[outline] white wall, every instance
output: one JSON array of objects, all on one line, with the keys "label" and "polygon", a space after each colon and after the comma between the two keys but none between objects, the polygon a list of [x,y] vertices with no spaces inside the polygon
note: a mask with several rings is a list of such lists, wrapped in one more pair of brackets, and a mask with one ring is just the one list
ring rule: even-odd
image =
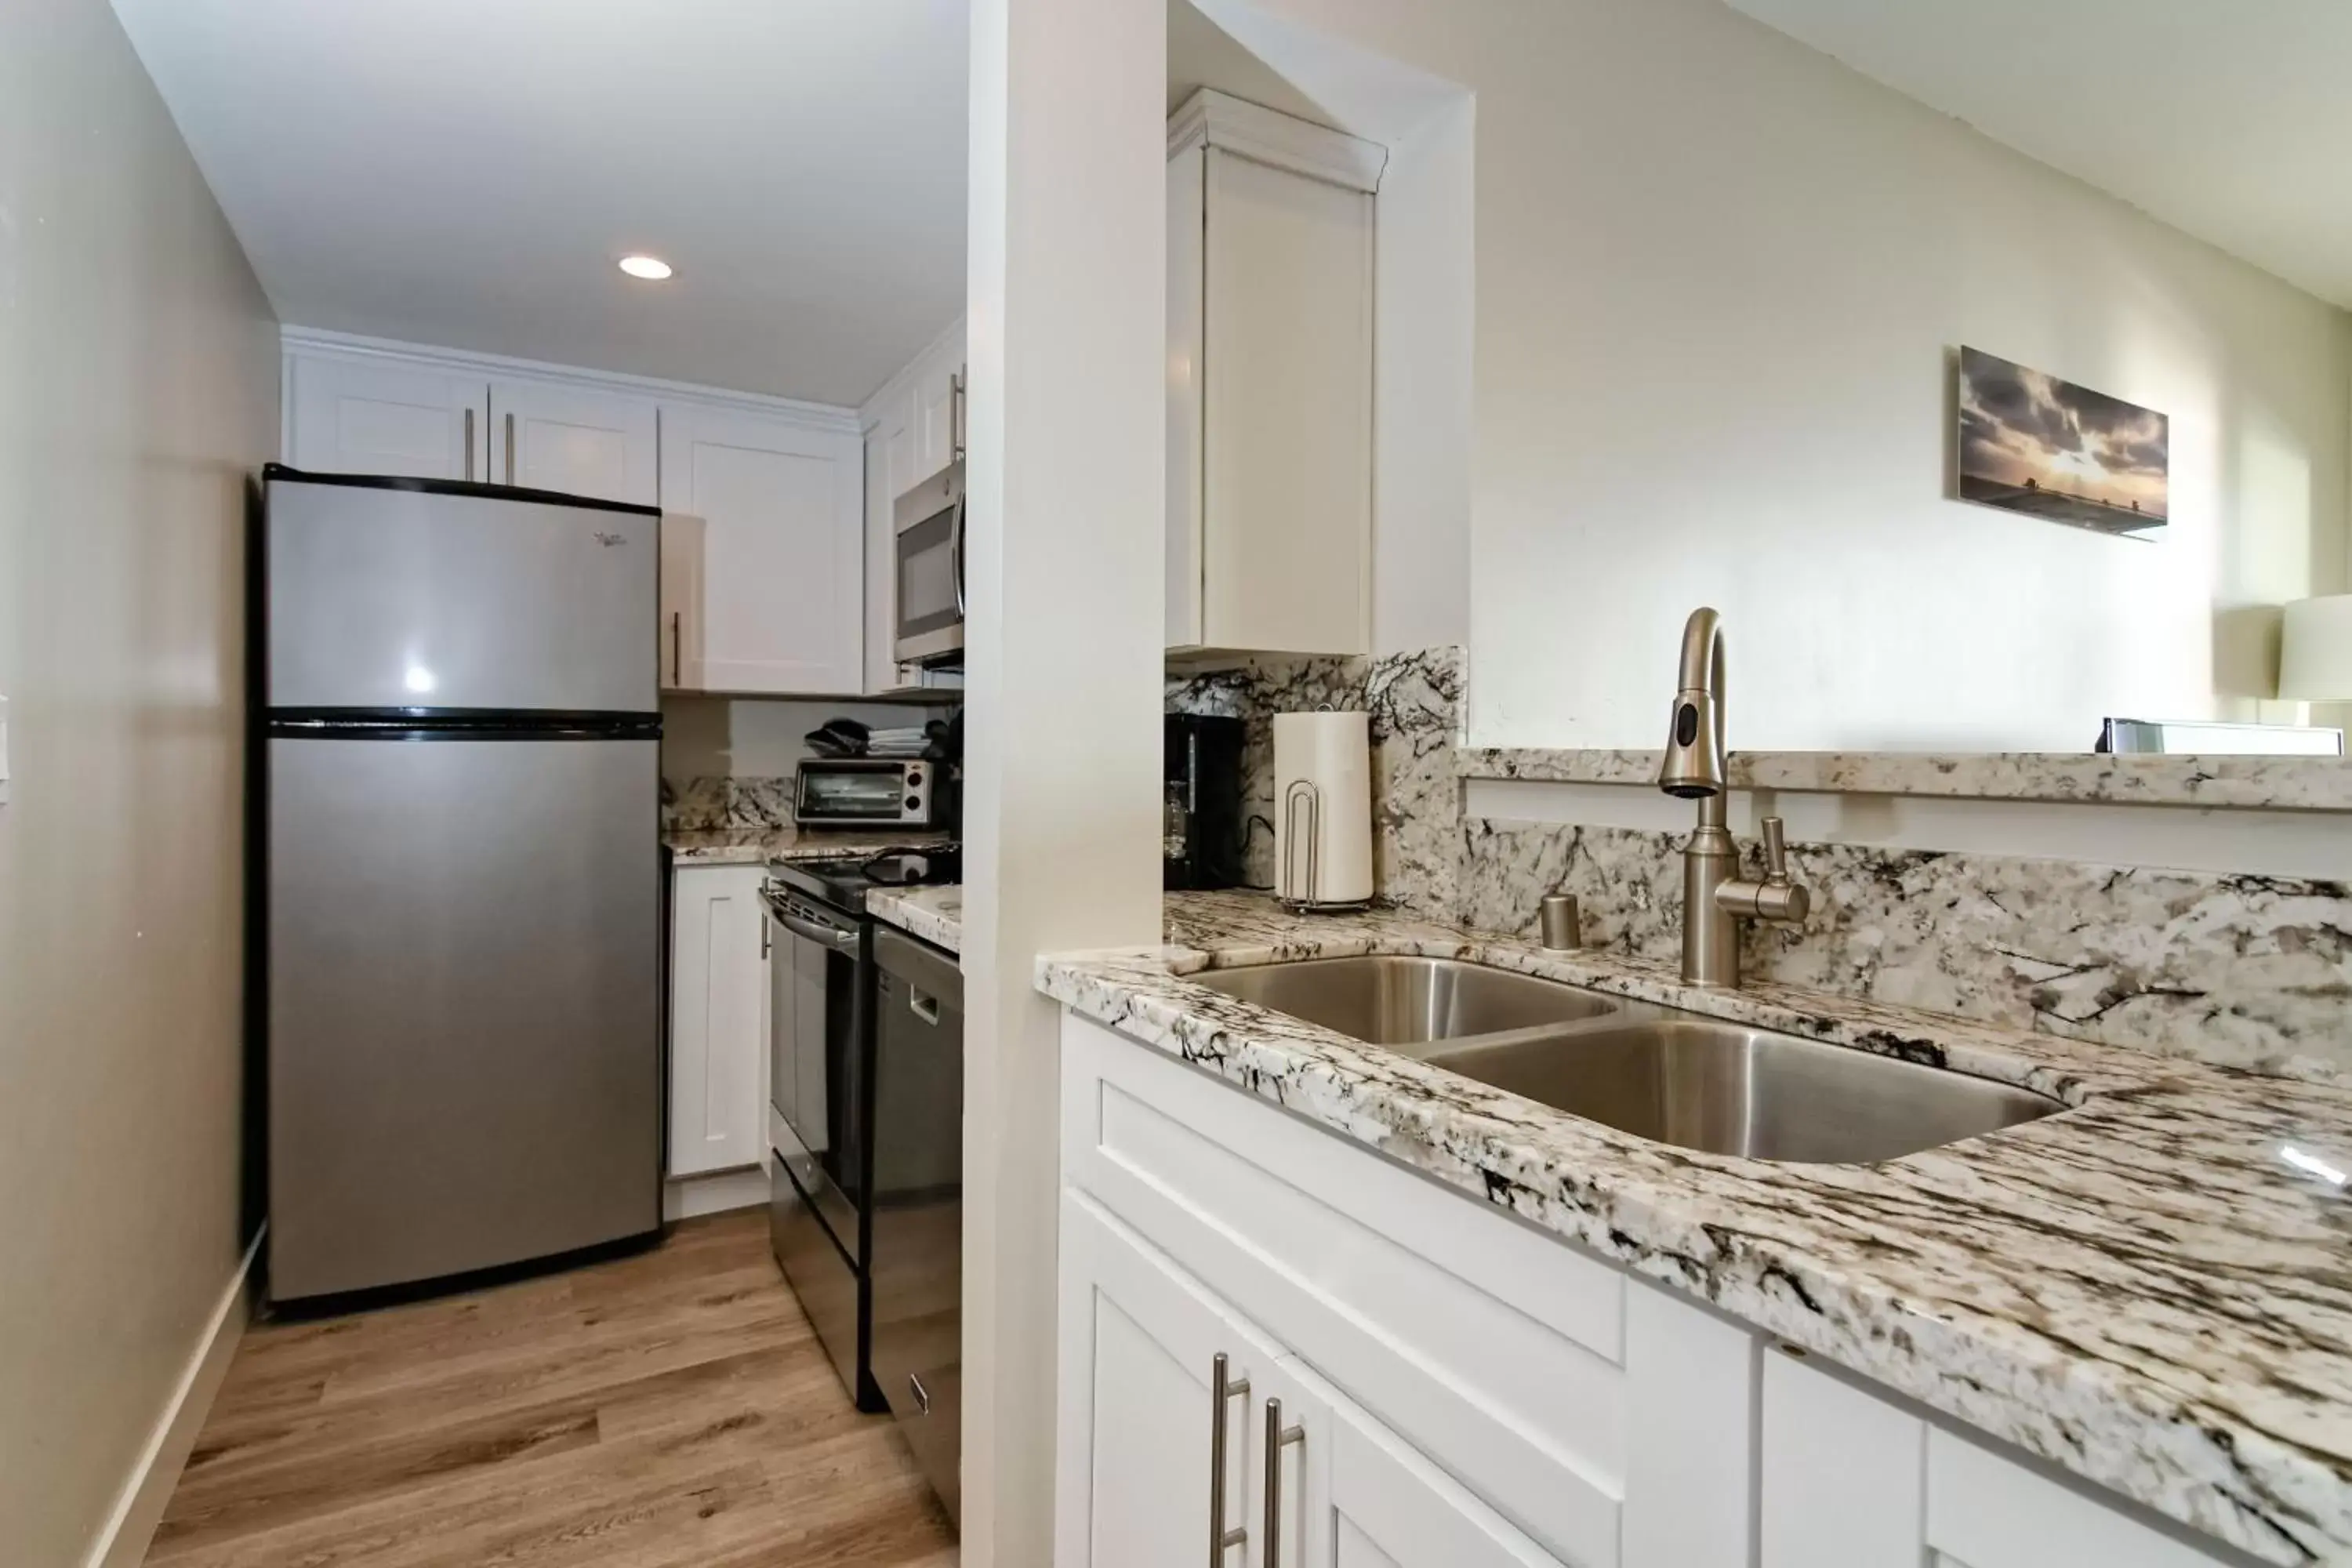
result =
[{"label": "white wall", "polygon": [[247,482],[277,444],[278,354],[275,324],[236,243],[103,0],[13,0],[0,52],[0,690],[10,698],[10,803],[0,808],[0,1559],[42,1566],[76,1563],[93,1543],[239,1264],[244,543]]},{"label": "white wall", "polygon": [[1158,860],[1163,652],[1165,16],[1160,0],[974,0],[971,103],[968,744],[965,796],[965,1009],[962,1538],[963,1568],[1029,1568],[1053,1561],[1058,1193],[1058,1010],[1034,988],[1039,952],[1159,942],[1160,890]]},{"label": "white wall", "polygon": [[[1475,94],[1475,381],[1471,581],[1472,734],[1482,744],[1655,745],[1681,619],[1702,601],[1725,611],[1734,666],[1731,741],[1749,748],[2084,749],[2103,714],[2249,717],[2265,679],[2265,616],[2226,613],[2346,585],[2347,436],[2352,434],[2352,319],[1707,0],[1213,0],[1217,16],[1257,10],[1464,85]],[[1968,342],[2171,415],[2173,527],[2160,543],[2115,540],[1944,500],[1950,421],[1946,353]]]}]

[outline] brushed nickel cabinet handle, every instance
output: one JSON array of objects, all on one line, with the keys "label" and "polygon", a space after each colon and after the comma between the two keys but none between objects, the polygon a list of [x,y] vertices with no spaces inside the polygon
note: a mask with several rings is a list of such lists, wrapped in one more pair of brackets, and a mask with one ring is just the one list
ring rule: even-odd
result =
[{"label": "brushed nickel cabinet handle", "polygon": [[1228,1530],[1225,1524],[1226,1503],[1224,1485],[1227,1452],[1225,1408],[1229,1400],[1237,1396],[1245,1398],[1251,1387],[1247,1379],[1228,1382],[1228,1356],[1219,1352],[1213,1359],[1210,1508],[1210,1568],[1223,1568],[1226,1551],[1246,1541],[1246,1528],[1237,1527]]},{"label": "brushed nickel cabinet handle", "polygon": [[673,673],[671,685],[675,689],[683,689],[682,677],[682,612],[674,610],[670,615]]},{"label": "brushed nickel cabinet handle", "polygon": [[510,411],[504,416],[505,437],[506,482],[510,488],[519,484],[516,469],[516,425],[515,415]]},{"label": "brushed nickel cabinet handle", "polygon": [[962,460],[966,454],[965,432],[967,389],[966,372],[960,372],[950,377],[951,393],[950,423],[951,456],[953,460]]},{"label": "brushed nickel cabinet handle", "polygon": [[474,445],[476,424],[474,410],[469,406],[463,411],[463,433],[464,453],[463,475],[466,481],[472,482],[475,477],[475,466]]},{"label": "brushed nickel cabinet handle", "polygon": [[1305,1436],[1302,1426],[1283,1426],[1280,1400],[1267,1399],[1265,1412],[1265,1512],[1262,1541],[1262,1568],[1279,1568],[1282,1501],[1282,1449],[1294,1443],[1303,1445]]},{"label": "brushed nickel cabinet handle", "polygon": [[918,1374],[909,1372],[908,1378],[908,1384],[920,1414],[927,1415],[931,1413],[931,1398]]}]

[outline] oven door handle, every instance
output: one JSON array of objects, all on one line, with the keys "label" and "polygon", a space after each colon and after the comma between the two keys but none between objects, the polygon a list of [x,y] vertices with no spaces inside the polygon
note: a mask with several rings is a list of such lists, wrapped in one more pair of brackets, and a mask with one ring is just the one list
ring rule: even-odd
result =
[{"label": "oven door handle", "polygon": [[771,914],[788,931],[816,943],[847,952],[856,952],[860,933],[853,930],[845,930],[817,923],[771,906]]}]

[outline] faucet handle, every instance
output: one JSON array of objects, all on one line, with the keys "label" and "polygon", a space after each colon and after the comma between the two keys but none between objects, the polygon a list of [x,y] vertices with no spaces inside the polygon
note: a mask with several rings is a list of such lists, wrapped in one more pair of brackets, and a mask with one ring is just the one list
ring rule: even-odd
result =
[{"label": "faucet handle", "polygon": [[1786,881],[1788,878],[1784,821],[1780,816],[1775,815],[1763,817],[1760,824],[1768,879],[1776,881]]}]

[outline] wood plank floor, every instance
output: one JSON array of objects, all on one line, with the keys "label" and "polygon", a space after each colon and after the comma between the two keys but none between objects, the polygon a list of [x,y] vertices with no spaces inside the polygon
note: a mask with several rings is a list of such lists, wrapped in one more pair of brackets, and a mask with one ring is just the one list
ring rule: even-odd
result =
[{"label": "wood plank floor", "polygon": [[953,1568],[953,1533],[886,1417],[858,1415],[768,1253],[764,1210],[682,1223],[657,1250],[575,1271],[352,1316],[256,1326],[246,1335],[169,1505],[146,1561],[176,1568],[436,1568],[456,1564],[531,1568]]}]

